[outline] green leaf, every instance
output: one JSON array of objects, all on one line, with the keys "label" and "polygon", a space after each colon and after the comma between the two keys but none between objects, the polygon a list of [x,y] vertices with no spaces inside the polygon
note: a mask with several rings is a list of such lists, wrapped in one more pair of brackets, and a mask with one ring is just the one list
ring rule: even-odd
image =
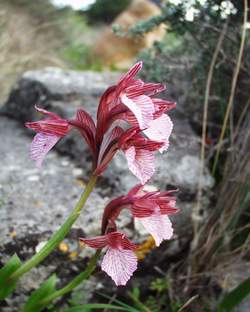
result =
[{"label": "green leaf", "polygon": [[55,287],[57,278],[55,274],[53,274],[46,282],[41,285],[41,287],[34,291],[29,298],[22,311],[23,312],[35,312],[33,311],[39,312],[43,310],[47,305],[47,303],[43,304],[42,303],[41,301],[46,297],[55,291]]},{"label": "green leaf", "polygon": [[231,311],[244,299],[248,296],[250,295],[250,278],[248,278],[226,295],[225,296],[222,301],[221,301],[217,307],[217,312],[227,312]]},{"label": "green leaf", "polygon": [[134,312],[141,312],[139,311],[135,308],[129,305],[128,305],[121,301],[117,299],[113,299],[112,297],[107,295],[100,292],[98,292],[99,295],[106,299],[112,300],[112,302],[116,303],[120,306],[125,308],[129,311]]},{"label": "green leaf", "polygon": [[9,280],[8,282],[8,277],[10,277],[12,273],[14,273],[21,265],[21,261],[17,255],[15,253],[10,259],[0,270],[0,298],[1,300],[5,298],[14,290],[16,286],[17,280]]},{"label": "green leaf", "polygon": [[74,307],[67,310],[64,312],[86,312],[91,311],[97,309],[107,309],[119,311],[125,311],[130,312],[131,310],[127,308],[121,307],[116,305],[108,304],[85,304],[83,305]]}]

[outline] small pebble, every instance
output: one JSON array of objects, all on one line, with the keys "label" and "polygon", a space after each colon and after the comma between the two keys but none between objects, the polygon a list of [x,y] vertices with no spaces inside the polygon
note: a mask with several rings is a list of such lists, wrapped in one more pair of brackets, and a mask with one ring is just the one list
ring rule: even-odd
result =
[{"label": "small pebble", "polygon": [[72,172],[74,176],[82,176],[83,174],[83,169],[79,168],[74,168]]},{"label": "small pebble", "polygon": [[31,182],[36,182],[40,180],[40,177],[36,175],[31,175],[33,176],[30,176],[26,179]]},{"label": "small pebble", "polygon": [[61,163],[61,165],[65,167],[69,165],[69,161],[67,160],[62,160]]}]

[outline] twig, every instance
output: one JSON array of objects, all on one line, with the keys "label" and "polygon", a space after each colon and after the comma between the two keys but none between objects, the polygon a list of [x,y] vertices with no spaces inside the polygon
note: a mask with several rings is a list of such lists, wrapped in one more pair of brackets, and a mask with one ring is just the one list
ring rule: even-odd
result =
[{"label": "twig", "polygon": [[181,312],[187,307],[195,300],[200,296],[198,295],[194,295],[196,296],[191,297],[181,308],[177,310],[177,312]]},{"label": "twig", "polygon": [[241,125],[243,120],[244,120],[244,117],[246,113],[247,112],[250,105],[250,97],[249,97],[241,114],[239,118],[238,122],[236,126],[236,128],[234,132],[233,142],[233,144],[235,140],[238,135],[239,131]]},{"label": "twig", "polygon": [[236,87],[237,82],[241,64],[246,37],[246,28],[245,26],[247,22],[248,8],[248,4],[247,0],[244,0],[244,14],[242,32],[241,40],[238,57],[232,81],[231,90],[226,112],[224,119],[222,128],[219,139],[218,149],[216,153],[212,171],[213,176],[215,173],[219,157],[221,148],[221,143],[224,137],[227,125],[228,120],[233,103]]},{"label": "twig", "polygon": [[198,184],[197,203],[194,209],[193,215],[198,218],[194,218],[193,222],[194,238],[194,242],[193,247],[195,248],[198,241],[198,234],[197,236],[199,221],[199,217],[201,205],[202,192],[203,186],[203,176],[204,170],[205,154],[206,136],[207,124],[208,106],[212,80],[215,65],[226,33],[228,24],[228,20],[224,25],[224,26],[219,37],[218,42],[214,51],[211,62],[208,74],[205,92],[204,105],[203,115],[202,134],[202,142],[200,156],[200,160],[201,160],[199,176]]}]

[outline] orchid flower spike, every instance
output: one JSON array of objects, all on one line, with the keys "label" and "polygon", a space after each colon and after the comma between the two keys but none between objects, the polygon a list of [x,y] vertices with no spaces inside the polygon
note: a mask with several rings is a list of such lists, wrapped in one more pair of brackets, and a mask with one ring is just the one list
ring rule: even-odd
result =
[{"label": "orchid flower spike", "polygon": [[[154,152],[158,151],[161,152],[167,150],[169,143],[169,138],[173,128],[172,120],[164,113],[175,107],[175,103],[154,97],[158,93],[165,90],[165,86],[159,83],[146,83],[136,77],[142,67],[142,62],[138,62],[119,80],[117,84],[108,88],[101,97],[97,112],[97,118],[96,123],[86,111],[82,109],[78,109],[74,119],[68,120],[62,119],[57,115],[44,109],[36,107],[39,112],[47,116],[47,118],[40,121],[26,123],[26,127],[33,129],[37,132],[31,145],[31,158],[36,161],[37,166],[40,167],[46,155],[52,147],[74,127],[78,130],[88,145],[92,154],[94,175],[101,175],[104,171],[115,154],[120,149],[123,151],[126,157],[130,171],[139,179],[141,184],[144,184],[151,178],[155,171],[154,158]],[[117,125],[117,120],[122,120],[126,122],[129,127],[125,129]]]},{"label": "orchid flower spike", "polygon": [[125,285],[132,275],[137,268],[137,258],[134,252],[136,248],[136,245],[132,244],[127,237],[123,233],[116,231],[109,233],[105,235],[92,238],[81,238],[80,241],[93,248],[98,249],[108,247],[102,261],[101,266],[102,270],[106,272],[113,280],[117,286],[121,285]]}]

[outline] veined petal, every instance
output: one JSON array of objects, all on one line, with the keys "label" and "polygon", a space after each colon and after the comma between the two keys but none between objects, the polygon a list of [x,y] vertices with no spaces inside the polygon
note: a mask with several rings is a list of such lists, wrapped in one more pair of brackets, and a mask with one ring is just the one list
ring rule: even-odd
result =
[{"label": "veined petal", "polygon": [[125,234],[118,231],[115,231],[107,234],[108,240],[108,244],[111,248],[118,249],[122,249],[134,250],[138,247],[130,241]]},{"label": "veined petal", "polygon": [[96,129],[95,124],[93,120],[89,114],[82,109],[78,109],[80,110],[77,110],[76,118],[72,120],[69,120],[70,125],[76,127],[79,131],[86,142],[90,148],[95,160],[96,160],[96,139],[95,141],[96,135]]},{"label": "veined petal", "polygon": [[115,102],[116,85],[113,85],[106,90],[101,97],[98,107],[97,114],[97,124],[96,139],[99,144],[102,140],[104,133],[106,132],[108,115],[113,106],[113,102]]},{"label": "veined petal", "polygon": [[143,197],[134,201],[134,203],[132,206],[132,212],[133,216],[139,218],[148,217],[155,213],[155,211],[159,210],[159,207],[154,200],[151,200],[147,198],[144,199]]},{"label": "veined petal", "polygon": [[35,105],[35,109],[40,113],[48,116],[49,118],[54,119],[61,119],[58,115],[52,112],[46,110]]},{"label": "veined petal", "polygon": [[100,148],[97,165],[95,172],[96,175],[99,175],[105,170],[109,163],[112,159],[119,148],[118,145],[118,140],[123,133],[123,129],[117,126],[118,127],[113,128],[109,133],[105,135]]},{"label": "veined petal", "polygon": [[95,124],[94,122],[90,115],[85,111],[83,109],[79,109],[78,111],[77,109],[77,113],[76,117],[77,119],[84,128],[86,127],[89,128],[93,135],[94,137],[96,130]]},{"label": "veined petal", "polygon": [[40,132],[44,134],[50,135],[54,135],[62,137],[66,135],[70,130],[70,127],[68,121],[61,119],[46,119],[35,122],[26,122],[25,125],[26,127],[31,129],[37,132]]},{"label": "veined petal", "polygon": [[138,149],[136,150],[134,146],[131,146],[131,147],[124,151],[126,157],[128,162],[128,166],[132,173],[139,179],[142,184],[144,184],[151,178],[155,171],[154,164],[154,157],[153,152],[146,150],[142,149]]},{"label": "veined petal", "polygon": [[[133,113],[134,117],[129,114],[128,115],[128,122],[132,124],[134,126],[137,120],[140,129],[144,129],[147,128],[148,124],[153,120],[153,114],[155,110],[154,105],[152,101],[149,96],[141,95],[136,97],[130,98],[123,94],[121,98],[122,103],[127,106],[132,113]],[[135,116],[136,120],[135,122],[134,118]]]},{"label": "veined petal", "polygon": [[165,86],[159,83],[144,83],[140,84],[134,84],[127,88],[126,89],[126,93],[128,97],[133,97],[145,94],[148,96],[152,96],[157,93],[162,92],[164,89],[165,91]]},{"label": "veined petal", "polygon": [[155,108],[154,119],[158,118],[159,117],[164,113],[166,113],[172,109],[176,107],[176,103],[174,102],[167,101],[160,98],[153,98],[152,100],[154,104]]},{"label": "veined petal", "polygon": [[128,193],[128,196],[131,196],[136,195],[142,193],[143,195],[143,191],[144,185],[139,184],[137,185],[131,189]]},{"label": "veined petal", "polygon": [[101,266],[102,270],[106,272],[113,280],[117,286],[121,285],[125,285],[132,275],[137,268],[137,258],[135,254],[132,250],[117,249],[111,248],[109,248],[104,256]]},{"label": "veined petal", "polygon": [[156,201],[160,208],[161,214],[171,215],[176,213],[180,210],[176,207],[176,198],[167,200],[167,198],[157,198]]},{"label": "veined petal", "polygon": [[108,151],[108,148],[115,143],[119,141],[118,140],[124,132],[122,128],[118,126],[115,127],[107,133],[106,134],[104,137],[100,148],[98,160],[98,163],[99,165],[105,155]]},{"label": "veined petal", "polygon": [[41,133],[37,133],[39,134],[36,134],[31,144],[30,151],[31,160],[32,158],[36,163],[37,167],[41,167],[43,161],[46,155],[58,141],[61,137],[60,136],[52,135],[48,135]]},{"label": "veined petal", "polygon": [[108,237],[105,235],[101,235],[103,236],[99,236],[91,238],[80,238],[80,241],[84,243],[90,247],[95,249],[104,248],[108,243]]},{"label": "veined petal", "polygon": [[165,114],[162,115],[162,116],[158,118],[151,121],[148,128],[142,132],[150,139],[153,140],[160,142],[164,142],[165,143],[159,150],[161,153],[167,149],[169,145],[169,138],[173,128],[173,124],[170,118]]},{"label": "veined petal", "polygon": [[153,237],[155,239],[156,245],[157,246],[159,246],[164,239],[169,239],[171,238],[173,234],[173,230],[171,222],[167,215],[156,214],[149,217],[141,218],[138,219]]},{"label": "veined petal", "polygon": [[[105,233],[109,222],[109,220],[115,220],[118,216],[123,208],[130,207],[131,203],[131,201],[129,197],[127,196],[121,196],[115,199],[114,199],[108,203],[104,209],[102,220],[102,233]],[[111,238],[112,241],[112,235],[110,238]]]},{"label": "veined petal", "polygon": [[124,88],[127,86],[129,86],[132,81],[133,83],[134,78],[137,74],[142,68],[143,64],[141,60],[140,62],[138,62],[130,68],[130,70],[122,77],[118,83],[118,89],[117,91],[119,92]]}]

